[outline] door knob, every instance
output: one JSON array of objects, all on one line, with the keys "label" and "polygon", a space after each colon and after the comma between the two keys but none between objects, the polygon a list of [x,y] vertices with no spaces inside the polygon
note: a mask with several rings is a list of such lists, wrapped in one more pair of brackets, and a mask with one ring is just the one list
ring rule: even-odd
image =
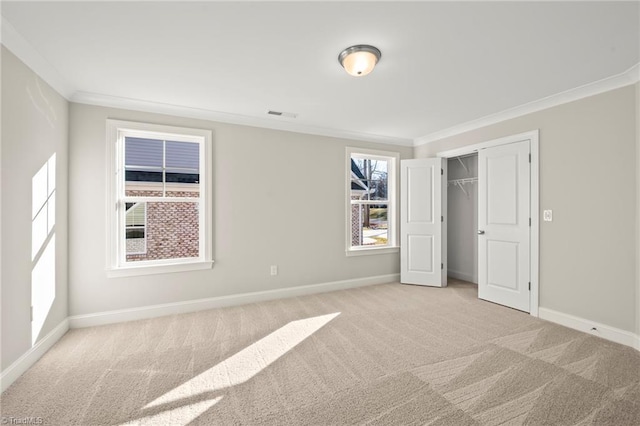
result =
[{"label": "door knob", "polygon": [[484,235],[485,233],[485,231],[483,230],[479,230],[477,231],[478,235]]}]

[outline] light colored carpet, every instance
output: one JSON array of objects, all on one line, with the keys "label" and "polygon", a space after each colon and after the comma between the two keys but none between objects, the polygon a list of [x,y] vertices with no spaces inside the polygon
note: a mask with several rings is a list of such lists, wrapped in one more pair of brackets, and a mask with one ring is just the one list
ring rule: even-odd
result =
[{"label": "light colored carpet", "polygon": [[72,425],[152,424],[157,425],[229,425],[236,424],[315,425],[364,424],[399,425],[640,425],[640,353],[635,350],[534,318],[520,312],[478,300],[476,286],[455,281],[446,289],[389,284],[92,328],[71,330],[38,362],[2,395],[2,417],[41,417],[45,424]]}]

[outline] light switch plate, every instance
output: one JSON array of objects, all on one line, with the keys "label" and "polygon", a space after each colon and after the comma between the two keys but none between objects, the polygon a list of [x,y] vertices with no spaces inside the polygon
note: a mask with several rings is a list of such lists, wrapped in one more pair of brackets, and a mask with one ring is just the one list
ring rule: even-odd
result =
[{"label": "light switch plate", "polygon": [[551,222],[553,220],[552,211],[553,210],[544,210],[543,213],[543,220],[547,222]]}]

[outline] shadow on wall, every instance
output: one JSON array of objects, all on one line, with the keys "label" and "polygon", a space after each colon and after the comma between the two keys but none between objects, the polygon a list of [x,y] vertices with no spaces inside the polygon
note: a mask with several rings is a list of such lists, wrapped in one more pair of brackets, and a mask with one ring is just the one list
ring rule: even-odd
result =
[{"label": "shadow on wall", "polygon": [[40,83],[40,79],[36,76],[34,76],[33,83],[26,88],[27,95],[36,109],[47,121],[51,128],[55,128],[55,124],[58,120],[54,109],[43,91]]},{"label": "shadow on wall", "polygon": [[32,346],[42,337],[40,335],[56,296],[56,273],[55,266],[56,260],[55,239],[56,155],[55,152],[32,178],[32,216],[31,235],[32,243],[31,302]]}]

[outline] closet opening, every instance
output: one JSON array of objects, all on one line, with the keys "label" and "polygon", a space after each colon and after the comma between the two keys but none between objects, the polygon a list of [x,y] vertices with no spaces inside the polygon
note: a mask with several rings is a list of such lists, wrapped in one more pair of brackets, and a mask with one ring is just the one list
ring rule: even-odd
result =
[{"label": "closet opening", "polygon": [[474,153],[448,158],[447,197],[447,260],[448,264],[447,273],[449,279],[458,280],[478,284],[478,153]]}]

